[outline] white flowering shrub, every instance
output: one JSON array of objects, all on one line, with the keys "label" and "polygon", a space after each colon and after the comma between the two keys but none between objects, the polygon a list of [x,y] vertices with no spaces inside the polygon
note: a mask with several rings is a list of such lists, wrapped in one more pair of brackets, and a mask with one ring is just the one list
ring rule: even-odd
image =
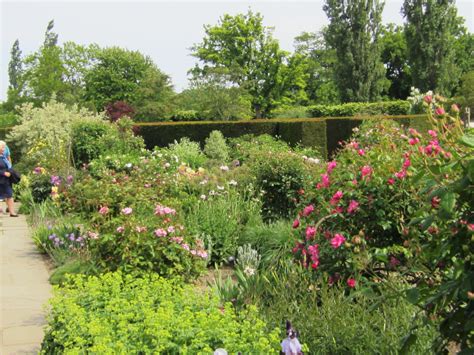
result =
[{"label": "white flowering shrub", "polygon": [[70,166],[70,153],[72,124],[77,121],[82,120],[101,121],[105,119],[102,115],[95,114],[85,109],[80,109],[76,106],[68,107],[64,104],[53,100],[39,108],[35,108],[32,104],[25,104],[20,109],[20,113],[19,124],[13,128],[7,140],[17,147],[22,156],[22,160],[29,169],[38,165],[48,169],[57,170]]}]

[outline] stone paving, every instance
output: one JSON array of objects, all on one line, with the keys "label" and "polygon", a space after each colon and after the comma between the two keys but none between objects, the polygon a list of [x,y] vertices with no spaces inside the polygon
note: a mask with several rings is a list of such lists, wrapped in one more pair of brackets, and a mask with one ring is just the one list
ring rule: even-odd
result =
[{"label": "stone paving", "polygon": [[[44,314],[44,307],[47,301],[51,296],[51,287],[48,280],[49,276],[47,268],[42,255],[37,250],[30,236],[25,216],[21,215],[17,218],[12,218],[0,212],[0,303],[1,307],[0,330],[0,354],[4,355],[17,354],[38,354],[43,336],[43,328],[45,323]],[[5,208],[4,203],[0,203],[1,207]]]}]

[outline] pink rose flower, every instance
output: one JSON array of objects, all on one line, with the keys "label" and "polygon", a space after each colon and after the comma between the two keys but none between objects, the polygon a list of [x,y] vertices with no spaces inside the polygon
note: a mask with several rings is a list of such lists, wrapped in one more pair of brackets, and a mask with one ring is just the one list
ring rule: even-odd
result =
[{"label": "pink rose flower", "polygon": [[350,213],[350,214],[355,212],[359,207],[359,203],[357,201],[353,200],[351,200],[348,207],[347,212]]},{"label": "pink rose flower", "polygon": [[121,210],[122,214],[127,215],[129,215],[133,212],[132,208],[128,207],[127,207],[125,208],[124,208]]},{"label": "pink rose flower", "polygon": [[328,163],[327,168],[327,174],[330,174],[335,167],[337,166],[337,162],[336,161],[332,161]]},{"label": "pink rose flower", "polygon": [[166,230],[162,229],[164,228],[158,228],[160,229],[156,229],[155,232],[154,232],[157,237],[165,237],[167,234]]},{"label": "pink rose flower", "polygon": [[395,181],[393,178],[389,178],[387,181],[387,182],[389,185],[393,185],[395,182]]},{"label": "pink rose flower", "polygon": [[361,171],[362,177],[370,177],[370,174],[371,176],[373,170],[372,169],[370,166],[366,165],[361,168]]},{"label": "pink rose flower", "polygon": [[352,278],[349,278],[347,281],[347,285],[351,288],[355,288],[356,286],[356,280]]},{"label": "pink rose flower", "polygon": [[365,150],[364,149],[360,149],[359,148],[358,153],[360,156],[364,156],[365,154]]},{"label": "pink rose flower", "polygon": [[314,206],[312,204],[307,206],[306,206],[303,211],[303,216],[305,216],[305,217],[310,215],[314,210]]},{"label": "pink rose flower", "polygon": [[439,116],[441,116],[445,114],[446,113],[443,107],[437,107],[435,110],[435,114]]},{"label": "pink rose flower", "polygon": [[431,137],[436,138],[437,136],[437,135],[436,131],[432,130],[428,130],[428,133]]},{"label": "pink rose flower", "polygon": [[332,247],[335,249],[339,248],[345,241],[345,237],[340,234],[335,234],[335,235],[331,240],[330,242]]},{"label": "pink rose flower", "polygon": [[109,212],[109,208],[106,206],[102,206],[99,210],[99,214],[104,215],[105,215]]},{"label": "pink rose flower", "polygon": [[332,196],[332,197],[330,201],[331,206],[332,205],[336,205],[340,200],[343,196],[343,192],[339,190]]},{"label": "pink rose flower", "polygon": [[292,225],[292,228],[298,228],[300,224],[300,223],[299,219],[295,219]]},{"label": "pink rose flower", "polygon": [[305,235],[306,233],[306,239],[308,240],[314,238],[314,237],[316,233],[316,228],[312,226],[308,226],[306,229]]},{"label": "pink rose flower", "polygon": [[117,226],[116,232],[119,233],[123,233],[125,229],[123,226],[119,226],[118,228]]}]

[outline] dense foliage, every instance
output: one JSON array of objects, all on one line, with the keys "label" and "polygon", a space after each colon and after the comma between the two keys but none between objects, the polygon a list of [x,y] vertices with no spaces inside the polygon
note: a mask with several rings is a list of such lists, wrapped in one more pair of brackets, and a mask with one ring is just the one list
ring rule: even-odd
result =
[{"label": "dense foliage", "polygon": [[177,283],[151,275],[134,276],[114,273],[88,279],[81,277],[75,277],[63,288],[55,290],[55,295],[52,299],[48,326],[41,350],[41,354],[88,352],[105,354],[128,353],[153,353],[157,352],[172,353],[211,353],[218,348],[224,348],[230,352],[243,352],[276,353],[279,345],[279,330],[267,332],[266,325],[253,306],[238,315],[229,304],[221,306],[216,296],[198,292],[190,286],[181,286]]}]

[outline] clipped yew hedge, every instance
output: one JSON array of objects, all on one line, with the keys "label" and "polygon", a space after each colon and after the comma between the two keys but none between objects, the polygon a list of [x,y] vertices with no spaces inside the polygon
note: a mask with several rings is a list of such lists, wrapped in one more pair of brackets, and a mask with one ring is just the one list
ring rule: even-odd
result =
[{"label": "clipped yew hedge", "polygon": [[152,149],[156,146],[165,147],[177,140],[186,137],[203,145],[212,130],[220,130],[225,137],[236,137],[246,134],[252,134],[256,135],[267,134],[279,137],[291,145],[300,144],[304,146],[311,146],[317,148],[323,157],[329,156],[338,148],[338,142],[346,140],[351,136],[353,128],[359,126],[364,119],[395,119],[403,125],[415,128],[422,132],[426,132],[429,128],[429,123],[425,115],[407,115],[403,116],[379,116],[312,118],[308,119],[284,119],[237,121],[168,122],[150,122],[137,124],[139,134],[144,138],[147,148]]},{"label": "clipped yew hedge", "polygon": [[350,117],[357,116],[380,115],[387,115],[391,116],[402,115],[409,115],[411,104],[405,100],[396,100],[394,101],[389,101],[369,103],[349,103],[337,105],[317,105],[309,106],[307,110],[311,117]]},{"label": "clipped yew hedge", "polygon": [[173,122],[151,123],[137,123],[139,134],[144,138],[147,148],[151,149],[155,146],[164,147],[177,140],[186,137],[203,145],[212,130],[218,130],[222,132],[225,137],[237,137],[246,134],[251,134],[258,135],[267,134],[280,137],[284,140],[293,145],[297,143],[308,146],[313,146],[319,149],[322,155],[327,156],[326,145],[326,125],[325,120],[292,119],[290,120],[267,120],[233,121]]}]

